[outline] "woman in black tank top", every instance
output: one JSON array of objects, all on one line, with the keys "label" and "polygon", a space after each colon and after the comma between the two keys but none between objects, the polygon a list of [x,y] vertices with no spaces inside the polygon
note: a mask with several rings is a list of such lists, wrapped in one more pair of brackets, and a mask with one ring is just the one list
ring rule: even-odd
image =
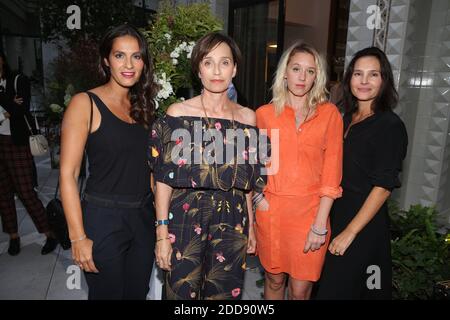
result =
[{"label": "woman in black tank top", "polygon": [[[106,83],[85,93],[80,93],[73,97],[64,116],[62,131],[60,180],[62,201],[68,224],[74,262],[84,271],[89,290],[89,299],[145,299],[152,269],[154,256],[153,252],[155,239],[153,198],[150,187],[150,173],[147,161],[147,145],[148,129],[152,122],[155,108],[153,99],[156,89],[153,83],[153,69],[144,37],[134,28],[127,24],[110,29],[104,37],[100,46],[101,66],[107,79]],[[89,178],[81,201],[77,189],[77,181],[85,147],[89,164]]]}]

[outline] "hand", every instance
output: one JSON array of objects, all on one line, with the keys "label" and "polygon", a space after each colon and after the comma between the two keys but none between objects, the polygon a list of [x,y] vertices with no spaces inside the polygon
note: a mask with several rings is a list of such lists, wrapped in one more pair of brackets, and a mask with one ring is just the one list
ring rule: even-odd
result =
[{"label": "hand", "polygon": [[4,112],[5,119],[6,118],[10,118],[10,114],[8,112]]},{"label": "hand", "polygon": [[92,253],[93,241],[87,238],[72,243],[72,257],[75,263],[84,271],[89,272],[99,273],[94,263]]},{"label": "hand", "polygon": [[319,249],[325,243],[326,239],[326,235],[320,236],[314,233],[313,233],[311,229],[308,233],[305,245],[303,252],[306,253],[310,250],[313,252]]},{"label": "hand", "polygon": [[256,238],[253,226],[249,226],[248,235],[247,250],[247,254],[255,254],[256,252]]},{"label": "hand", "polygon": [[162,269],[168,271],[172,270],[171,269],[171,256],[173,251],[172,246],[169,239],[163,238],[164,239],[156,242],[155,253],[156,264]]},{"label": "hand", "polygon": [[21,105],[23,102],[23,98],[16,96],[14,98],[14,102],[19,105]]},{"label": "hand", "polygon": [[270,206],[266,198],[264,197],[258,204],[256,207],[257,210],[260,211],[268,211]]},{"label": "hand", "polygon": [[347,249],[351,244],[356,236],[357,235],[353,232],[347,229],[343,230],[339,235],[334,238],[329,246],[328,250],[329,250],[331,254],[338,255],[344,255],[344,254]]}]

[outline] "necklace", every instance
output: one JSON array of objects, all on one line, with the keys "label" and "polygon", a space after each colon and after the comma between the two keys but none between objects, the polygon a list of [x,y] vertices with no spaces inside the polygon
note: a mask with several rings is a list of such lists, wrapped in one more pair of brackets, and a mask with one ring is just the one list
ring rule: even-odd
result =
[{"label": "necklace", "polygon": [[[216,138],[215,140],[213,136],[214,148],[214,156],[215,176],[215,180],[216,184],[219,188],[221,190],[226,192],[231,190],[234,186],[236,181],[238,165],[235,157],[234,162],[233,164],[234,166],[233,170],[233,175],[232,182],[230,187],[223,185],[218,176],[219,175],[217,167],[217,162],[216,153],[217,147],[216,142]],[[210,122],[209,118],[207,114],[206,109],[203,102],[203,95],[200,95],[201,104],[205,115],[206,120],[208,124],[208,129],[214,128],[214,127]],[[232,120],[232,127],[234,131],[235,129],[234,114],[232,109],[231,108]]]},{"label": "necklace", "polygon": [[345,132],[344,137],[345,138],[346,138],[351,127],[356,124],[361,122],[367,118],[373,115],[375,113],[372,111],[367,114],[363,116],[357,120],[354,119],[352,115],[352,120],[349,126]]}]

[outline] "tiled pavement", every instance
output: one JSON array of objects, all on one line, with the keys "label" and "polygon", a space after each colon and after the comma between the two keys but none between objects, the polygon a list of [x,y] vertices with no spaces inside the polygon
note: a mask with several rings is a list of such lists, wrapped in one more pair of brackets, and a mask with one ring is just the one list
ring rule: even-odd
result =
[{"label": "tiled pavement", "polygon": [[[21,237],[21,251],[19,255],[12,257],[7,253],[9,237],[4,233],[0,233],[0,300],[22,299],[39,300],[82,300],[87,299],[87,286],[82,273],[78,284],[76,280],[77,269],[72,267],[71,250],[63,250],[59,245],[53,253],[43,256],[39,253],[45,241],[45,235],[38,234],[30,218],[20,200],[16,200],[19,228],[19,233]],[[39,181],[38,194],[45,206],[53,196],[57,181],[58,171],[51,169],[49,156],[35,158],[38,172]],[[262,277],[260,271],[259,264],[257,258],[253,258],[247,263],[251,268],[246,273],[243,294],[243,300],[256,300],[261,299],[262,288],[256,287],[256,281]],[[154,296],[149,293],[149,298]]]}]

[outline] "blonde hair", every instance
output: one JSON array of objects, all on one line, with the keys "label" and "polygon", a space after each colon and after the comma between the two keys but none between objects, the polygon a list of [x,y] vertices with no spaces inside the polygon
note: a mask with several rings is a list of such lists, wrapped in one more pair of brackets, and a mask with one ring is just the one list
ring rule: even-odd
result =
[{"label": "blonde hair", "polygon": [[278,117],[283,111],[288,99],[288,90],[287,85],[285,82],[285,76],[288,64],[294,55],[300,52],[311,54],[314,58],[317,72],[315,81],[311,89],[308,93],[307,106],[313,110],[319,105],[327,101],[327,91],[326,86],[327,82],[326,67],[326,63],[323,57],[312,46],[301,41],[295,43],[284,52],[278,64],[272,88],[272,95],[273,97],[271,103],[273,103],[275,107],[275,112]]}]

